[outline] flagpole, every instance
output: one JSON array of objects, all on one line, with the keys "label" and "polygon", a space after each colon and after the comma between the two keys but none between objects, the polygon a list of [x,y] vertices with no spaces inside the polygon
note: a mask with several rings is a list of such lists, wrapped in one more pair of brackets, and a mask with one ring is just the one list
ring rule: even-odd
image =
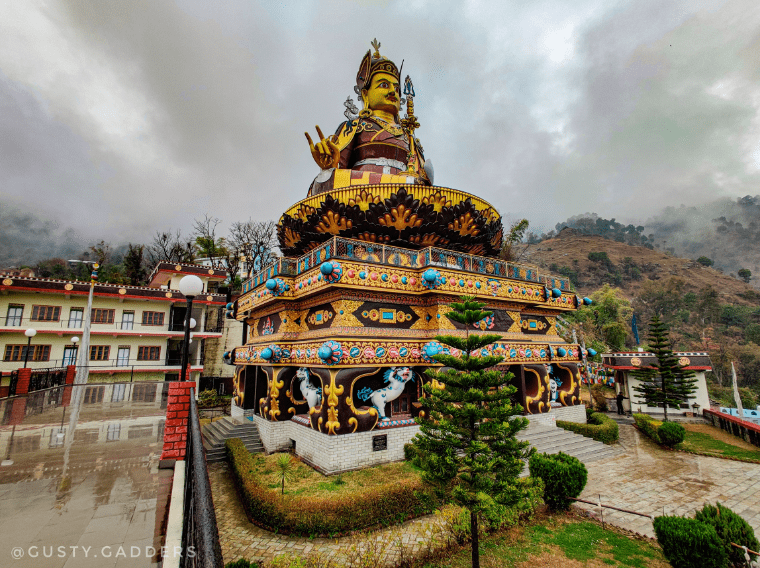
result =
[{"label": "flagpole", "polygon": [[744,413],[742,404],[738,389],[737,377],[733,361],[732,362],[732,377],[734,396],[737,407],[740,420],[744,420]]},{"label": "flagpole", "polygon": [[94,263],[91,275],[90,286],[87,305],[84,322],[82,338],[79,350],[79,358],[76,376],[75,380],[75,384],[87,384],[89,377],[89,369],[88,365],[90,348],[89,350],[91,323],[91,317],[94,289],[95,282],[97,279],[97,272],[99,265]]}]

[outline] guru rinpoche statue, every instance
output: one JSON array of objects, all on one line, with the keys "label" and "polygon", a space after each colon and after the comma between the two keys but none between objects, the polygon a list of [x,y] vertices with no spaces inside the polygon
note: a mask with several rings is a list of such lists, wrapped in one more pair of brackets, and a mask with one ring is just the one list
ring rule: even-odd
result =
[{"label": "guru rinpoche statue", "polygon": [[403,93],[406,97],[407,115],[403,120],[399,118],[402,96],[399,70],[393,62],[379,53],[380,43],[376,40],[371,43],[375,49],[374,55],[370,49],[363,58],[357,75],[355,90],[364,107],[357,118],[350,113],[357,110],[349,99],[346,103],[348,120],[340,125],[333,136],[324,137],[319,126],[315,127],[321,140],[315,144],[306,132],[313,159],[322,170],[310,187],[309,195],[314,195],[349,186],[352,179],[366,178],[369,183],[397,183],[431,185],[433,176],[431,162],[425,163],[422,147],[414,135],[414,130],[420,126],[415,116],[413,104],[414,90],[410,78],[406,76]]}]

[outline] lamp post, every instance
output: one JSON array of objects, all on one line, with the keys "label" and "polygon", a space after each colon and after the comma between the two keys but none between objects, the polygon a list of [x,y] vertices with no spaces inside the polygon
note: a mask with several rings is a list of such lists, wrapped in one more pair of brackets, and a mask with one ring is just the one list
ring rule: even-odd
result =
[{"label": "lamp post", "polygon": [[73,355],[70,360],[70,363],[76,364],[78,352],[78,347],[79,337],[75,336],[71,338],[71,341],[74,347],[74,351]]},{"label": "lamp post", "polygon": [[180,380],[184,382],[187,380],[187,368],[189,356],[189,349],[191,322],[191,312],[193,299],[203,291],[203,282],[198,276],[192,275],[187,275],[182,278],[179,283],[179,290],[187,298],[187,303],[184,330],[184,335],[181,366],[182,364]]},{"label": "lamp post", "polygon": [[25,353],[24,364],[24,368],[27,368],[29,357],[31,342],[32,338],[37,334],[36,330],[32,328],[26,330],[24,334],[28,339],[27,348]]}]

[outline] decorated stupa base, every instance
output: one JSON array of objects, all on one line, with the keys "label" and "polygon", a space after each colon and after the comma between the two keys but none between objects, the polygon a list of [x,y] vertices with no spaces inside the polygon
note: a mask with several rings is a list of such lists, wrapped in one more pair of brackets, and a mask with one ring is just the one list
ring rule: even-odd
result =
[{"label": "decorated stupa base", "polygon": [[[247,341],[224,356],[229,364],[236,365],[234,403],[236,411],[249,415],[257,423],[267,452],[295,447],[297,454],[325,472],[335,472],[403,458],[403,445],[416,433],[424,382],[433,380],[425,374],[438,353],[460,354],[436,342],[436,335],[497,334],[503,338],[471,356],[503,356],[502,370],[512,372],[517,401],[528,416],[539,417],[580,404],[578,366],[584,354],[578,345],[566,343],[557,333],[557,317],[591,302],[571,293],[569,280],[539,273],[536,267],[518,265],[498,259],[504,233],[500,214],[486,201],[463,191],[433,185],[433,168],[414,132],[421,126],[414,115],[414,89],[409,76],[402,83],[396,64],[379,54],[380,43],[374,41],[375,52],[364,55],[356,80],[356,92],[364,108],[360,113],[348,100],[345,122],[328,138],[317,127],[317,143],[307,134],[310,150],[320,169],[305,198],[284,212],[276,231],[284,255],[243,284],[243,295],[228,307],[228,315],[248,324]],[[483,301],[492,314],[468,329],[448,319],[449,305],[465,294]],[[399,117],[402,101],[407,105],[405,118]]]}]

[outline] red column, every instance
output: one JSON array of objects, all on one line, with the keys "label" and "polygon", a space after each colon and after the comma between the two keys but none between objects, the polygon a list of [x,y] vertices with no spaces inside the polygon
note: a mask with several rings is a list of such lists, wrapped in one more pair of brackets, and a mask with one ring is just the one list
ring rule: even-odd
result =
[{"label": "red column", "polygon": [[76,372],[76,365],[68,365],[66,368],[66,372],[65,385],[62,400],[62,405],[67,406],[70,404],[72,391],[73,387],[72,386],[75,380]]},{"label": "red column", "polygon": [[29,385],[31,377],[31,372],[32,372],[30,368],[19,368],[18,371],[18,377],[15,394],[18,395],[24,394],[28,394],[29,390]]},{"label": "red column", "polygon": [[167,461],[184,460],[187,446],[187,436],[191,389],[195,388],[195,382],[184,381],[170,382],[169,388],[166,419],[164,431],[164,442],[161,461]]}]

